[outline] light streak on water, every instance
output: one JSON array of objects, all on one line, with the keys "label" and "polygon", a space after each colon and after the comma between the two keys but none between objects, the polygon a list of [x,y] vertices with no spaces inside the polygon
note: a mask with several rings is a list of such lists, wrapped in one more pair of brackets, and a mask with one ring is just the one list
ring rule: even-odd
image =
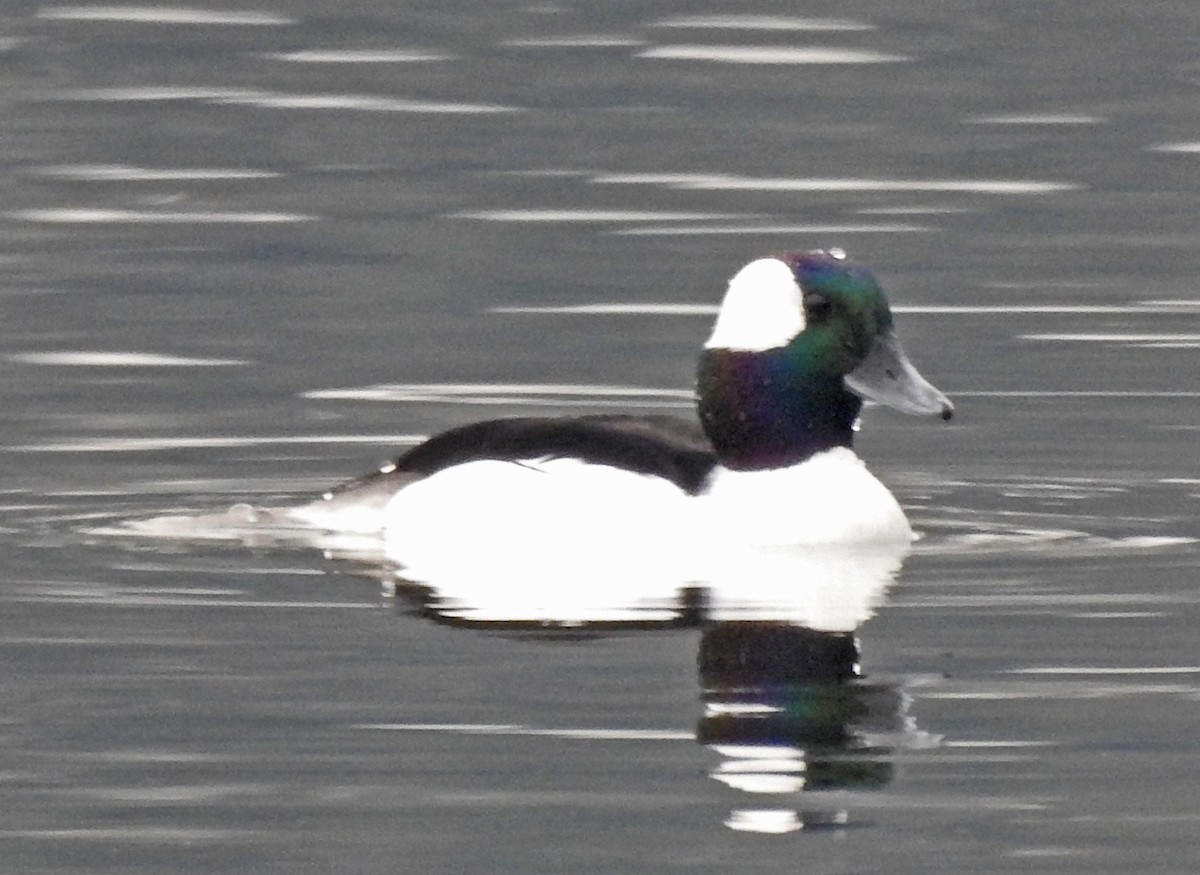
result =
[{"label": "light streak on water", "polygon": [[888,224],[839,224],[817,225],[753,225],[739,226],[731,225],[711,226],[707,225],[654,227],[648,228],[619,229],[608,233],[620,236],[675,236],[708,235],[837,234],[873,233],[913,233],[928,232],[934,230],[924,226],[892,223]]},{"label": "light streak on water", "polygon": [[37,12],[36,17],[45,20],[131,22],[135,23],[243,26],[283,26],[297,23],[294,19],[270,13],[251,11],[233,11],[151,6],[124,6],[57,6],[45,7]]},{"label": "light streak on water", "polygon": [[1013,194],[1040,194],[1076,190],[1082,188],[1079,184],[1030,180],[958,179],[897,179],[841,177],[752,177],[726,174],[673,173],[608,173],[595,176],[591,181],[597,184],[648,184],[683,190],[725,190],[809,192],[814,191],[841,192],[915,192]]},{"label": "light streak on water", "polygon": [[271,179],[283,177],[279,172],[252,169],[230,168],[150,168],[119,165],[86,165],[60,165],[35,168],[32,172],[37,175],[56,178],[91,181],[190,181],[248,179]]},{"label": "light streak on water", "polygon": [[274,109],[343,110],[378,112],[404,112],[420,114],[491,114],[520,111],[517,107],[494,104],[407,99],[389,96],[350,94],[298,94],[218,87],[192,86],[141,86],[137,87],[109,87],[54,90],[35,95],[38,99],[53,101],[144,102],[197,100],[226,105],[240,105]]},{"label": "light streak on water", "polygon": [[510,209],[506,210],[472,211],[450,214],[449,218],[499,222],[528,222],[532,223],[573,222],[618,222],[695,221],[741,219],[752,219],[761,217],[755,214],[688,212],[679,212],[644,210],[560,209]]},{"label": "light streak on water", "polygon": [[[1001,315],[1058,314],[1103,315],[1195,312],[1200,306],[1200,302],[1176,301],[1164,301],[1117,305],[1040,304],[1036,305],[953,305],[931,304],[893,305],[891,309],[893,313],[911,315]],[[575,305],[501,306],[490,308],[488,312],[500,313],[606,315],[625,314],[714,316],[719,310],[718,304],[703,304],[656,302],[598,302]]]},{"label": "light streak on water", "polygon": [[1021,340],[1076,342],[1110,342],[1136,344],[1200,344],[1200,333],[1157,334],[1153,333],[1036,333],[1018,335]]},{"label": "light streak on water", "polygon": [[501,306],[489,308],[488,312],[496,313],[529,314],[638,315],[715,315],[719,309],[717,305],[703,304],[647,303],[595,303],[595,304],[548,306]]},{"label": "light streak on water", "polygon": [[653,27],[684,29],[713,29],[787,31],[867,31],[875,29],[871,24],[850,19],[824,19],[745,14],[711,14],[707,15],[683,15],[666,18],[652,23]]},{"label": "light streak on water", "polygon": [[506,113],[518,111],[516,107],[492,104],[406,99],[387,96],[344,94],[312,94],[253,93],[211,98],[215,103],[253,106],[272,109],[330,110],[349,110],[375,112],[391,112],[425,114],[483,114]]},{"label": "light streak on water", "polygon": [[661,407],[693,403],[694,393],[689,389],[684,389],[576,384],[497,384],[475,383],[447,384],[386,384],[366,387],[314,390],[304,393],[304,397],[325,400],[357,400],[399,402],[428,402],[482,404],[507,404],[514,403],[542,406],[572,406],[580,404],[591,406]]},{"label": "light streak on water", "polygon": [[222,87],[198,86],[129,86],[125,87],[107,87],[64,89],[45,92],[41,97],[46,100],[63,101],[135,102],[175,101],[180,100],[216,100],[256,95],[262,92]]},{"label": "light streak on water", "polygon": [[244,211],[172,211],[74,207],[22,210],[10,212],[4,215],[10,219],[45,224],[279,224],[316,221],[318,216],[292,213]]},{"label": "light streak on water", "polygon": [[1200,674],[1200,665],[1195,666],[1154,666],[1132,667],[1084,666],[1057,666],[1035,667],[1009,670],[1007,674],[1032,675],[1165,675],[1186,674]]},{"label": "light streak on water", "polygon": [[645,41],[626,37],[597,35],[591,36],[585,35],[538,38],[512,39],[503,41],[499,44],[504,47],[515,48],[614,48],[635,47],[645,45]]},{"label": "light streak on water", "polygon": [[1063,113],[1032,113],[1028,114],[994,115],[970,118],[965,120],[967,124],[1048,126],[1061,125],[1085,125],[1100,124],[1107,121],[1106,117],[1079,114]]},{"label": "light streak on water", "polygon": [[327,64],[411,63],[431,62],[454,60],[454,55],[419,50],[403,49],[307,49],[266,55],[271,58],[289,62]]},{"label": "light streak on water", "polygon": [[1200,153],[1200,142],[1181,142],[1164,144],[1148,147],[1152,151],[1182,153]]},{"label": "light streak on water", "polygon": [[844,65],[894,63],[912,61],[911,57],[877,52],[869,50],[817,47],[678,44],[651,47],[635,53],[637,57],[648,59],[688,60],[735,64],[762,65]]},{"label": "light streak on water", "polygon": [[401,434],[397,435],[318,435],[256,436],[112,437],[11,446],[6,449],[11,452],[71,453],[76,452],[144,452],[179,449],[224,448],[285,445],[369,444],[391,445],[416,444],[425,439],[426,435]]},{"label": "light streak on water", "polygon": [[11,354],[5,356],[5,360],[27,364],[84,367],[205,367],[238,366],[250,364],[248,360],[189,357],[133,352],[63,351],[59,352],[40,352]]},{"label": "light streak on water", "polygon": [[857,209],[853,212],[862,215],[938,215],[961,214],[973,212],[971,208],[964,207],[942,206],[891,206],[869,207]]},{"label": "light streak on water", "polygon": [[353,728],[361,730],[383,731],[448,733],[469,735],[549,737],[585,740],[624,741],[695,741],[695,732],[690,730],[658,729],[590,728],[539,728],[510,724],[371,723],[367,724],[357,724]]}]

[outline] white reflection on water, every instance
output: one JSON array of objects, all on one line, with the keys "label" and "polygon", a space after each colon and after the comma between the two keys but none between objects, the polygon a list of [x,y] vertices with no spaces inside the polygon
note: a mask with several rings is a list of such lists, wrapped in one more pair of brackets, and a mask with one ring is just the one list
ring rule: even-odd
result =
[{"label": "white reflection on water", "polygon": [[569,36],[538,38],[514,39],[504,40],[499,44],[504,47],[517,48],[620,48],[640,46],[645,44],[645,40],[616,36],[592,35],[583,35],[579,36]]},{"label": "white reflection on water", "polygon": [[748,219],[762,218],[761,214],[682,212],[642,210],[564,209],[508,209],[506,210],[470,211],[450,214],[449,218],[502,222],[618,222],[687,221]]},{"label": "white reflection on water", "polygon": [[1061,342],[1113,343],[1140,348],[1192,348],[1200,346],[1200,333],[1176,333],[1090,332],[1063,333],[1047,332],[1018,335],[1021,340]]},{"label": "white reflection on water", "polygon": [[1152,151],[1186,153],[1200,153],[1200,142],[1181,142],[1164,144],[1148,147]]},{"label": "white reflection on water", "polygon": [[866,207],[855,209],[854,212],[861,215],[948,215],[961,214],[973,212],[972,208],[964,207],[930,205],[926,206],[888,206]]},{"label": "white reflection on water", "polygon": [[844,177],[816,178],[800,177],[790,178],[751,177],[726,174],[672,173],[609,173],[596,176],[591,181],[598,184],[649,184],[684,190],[805,191],[852,192],[949,192],[999,194],[1042,194],[1080,189],[1079,184],[1028,180],[950,179],[889,179]]},{"label": "white reflection on water", "polygon": [[714,316],[718,311],[718,305],[708,304],[686,304],[647,302],[645,303],[602,303],[574,305],[528,306],[498,306],[489,308],[488,312],[497,313],[530,314],[570,314],[593,315],[631,314],[640,315],[665,315]]},{"label": "white reflection on water", "polygon": [[189,100],[214,100],[259,94],[260,92],[216,86],[128,86],[124,87],[107,87],[60,89],[46,92],[39,97],[46,100],[67,101],[129,102]]},{"label": "white reflection on water", "polygon": [[804,825],[799,813],[791,810],[763,809],[747,810],[733,810],[726,824],[732,830],[772,834],[780,834],[803,829]]},{"label": "white reflection on water", "polygon": [[89,453],[100,452],[147,452],[174,449],[207,448],[226,448],[263,446],[343,444],[362,444],[390,446],[416,444],[427,436],[407,434],[370,435],[347,435],[201,436],[130,437],[117,436],[10,446],[9,450],[15,452]]},{"label": "white reflection on water", "polygon": [[[816,547],[741,547],[725,544],[689,544],[687,548],[649,533],[639,540],[626,531],[628,538],[586,551],[573,541],[568,549],[530,550],[526,544],[507,549],[507,539],[473,539],[471,548],[427,553],[413,561],[413,544],[404,543],[396,559],[407,563],[396,572],[403,585],[415,584],[423,610],[455,624],[524,627],[601,628],[606,624],[686,624],[698,613],[713,623],[782,623],[825,632],[852,632],[865,622],[882,600],[907,551],[907,546],[892,544]],[[384,556],[392,557],[392,543],[387,543]]]},{"label": "white reflection on water", "polygon": [[766,30],[771,31],[860,31],[874,30],[874,26],[869,23],[847,19],[805,18],[734,13],[730,14],[686,15],[669,17],[652,23],[653,27],[688,29]]},{"label": "white reflection on water", "polygon": [[644,228],[620,229],[608,232],[620,236],[678,236],[701,235],[784,235],[811,234],[914,233],[928,232],[935,229],[924,226],[897,223],[879,224],[810,224],[772,225],[671,226]]},{"label": "white reflection on water", "polygon": [[[820,791],[877,788],[890,782],[896,749],[936,746],[940,739],[919,730],[909,712],[910,698],[892,684],[860,682],[855,631],[875,611],[909,548],[903,543],[794,548],[744,548],[712,542],[685,550],[649,537],[632,553],[626,544],[605,544],[592,551],[502,551],[502,545],[452,551],[424,565],[417,585],[411,567],[396,570],[396,593],[421,615],[452,626],[546,634],[702,626],[698,660],[703,709],[696,738],[720,758],[709,777],[731,789],[775,802],[772,808],[734,809],[723,823],[732,830],[768,833],[849,826],[852,817],[844,806],[819,807]],[[533,734],[590,739],[677,739],[678,732],[611,730],[536,730],[525,727],[400,724],[363,724],[364,729]]]},{"label": "white reflection on water", "polygon": [[405,732],[428,732],[503,736],[507,735],[545,737],[585,740],[628,741],[689,741],[694,739],[694,732],[672,729],[588,728],[563,728],[537,727],[509,724],[480,724],[394,723],[357,724],[353,728],[363,730]]},{"label": "white reflection on water", "polygon": [[58,351],[46,352],[15,353],[4,356],[5,360],[26,364],[81,367],[211,367],[238,366],[250,364],[249,360],[191,357],[124,351]]},{"label": "white reflection on water", "polygon": [[377,112],[406,112],[422,114],[486,114],[516,112],[519,108],[505,105],[407,99],[389,96],[348,94],[298,94],[218,87],[190,86],[138,86],[65,89],[46,92],[37,96],[42,100],[65,101],[128,102],[196,100],[225,105],[241,105],[275,109],[346,110]]},{"label": "white reflection on water", "polygon": [[461,102],[417,100],[375,95],[333,94],[248,93],[212,98],[215,103],[254,106],[259,108],[318,110],[326,109],[377,112],[404,112],[422,114],[482,114],[505,113],[519,111],[517,107],[494,104],[484,104]]},{"label": "white reflection on water", "polygon": [[1155,675],[1200,674],[1200,666],[1151,666],[1129,667],[1095,666],[1046,666],[1008,670],[1010,674],[1045,675]]},{"label": "white reflection on water", "polygon": [[[1072,304],[1002,305],[943,305],[899,304],[891,306],[892,313],[922,315],[1077,314],[1085,315],[1160,314],[1195,312],[1200,303],[1187,301],[1169,302],[1162,301],[1119,305],[1080,305]],[[603,315],[624,314],[713,316],[719,311],[718,305],[656,302],[598,302],[577,305],[517,306],[498,306],[490,308],[488,312],[499,313]]]},{"label": "white reflection on water", "polygon": [[674,407],[694,404],[694,391],[687,389],[581,384],[506,383],[434,383],[430,384],[386,384],[364,387],[313,390],[303,393],[306,398],[329,400],[359,400],[389,402],[423,402],[492,405],[575,406],[581,404],[593,406],[648,407]]},{"label": "white reflection on water", "polygon": [[47,829],[19,829],[7,830],[2,833],[5,838],[40,839],[56,842],[62,841],[101,842],[121,841],[142,844],[156,844],[172,846],[190,846],[214,842],[225,842],[242,839],[254,834],[254,830],[238,829],[219,829],[143,826]]},{"label": "white reflection on water", "polygon": [[121,165],[84,165],[59,165],[34,168],[31,172],[37,175],[65,179],[93,181],[189,181],[247,179],[271,179],[283,177],[279,172],[252,169],[232,168],[150,168]]},{"label": "white reflection on water", "polygon": [[678,44],[651,47],[638,52],[637,57],[649,59],[693,60],[735,64],[789,65],[841,65],[894,63],[912,61],[911,57],[858,49],[845,49],[817,47]]},{"label": "white reflection on water", "polygon": [[313,215],[290,213],[246,211],[174,211],[76,207],[37,209],[13,211],[5,214],[6,218],[44,224],[270,224],[293,223],[316,221],[318,217]]},{"label": "white reflection on water", "polygon": [[401,63],[416,63],[454,60],[456,56],[448,54],[418,50],[403,49],[309,49],[268,55],[267,57],[290,62],[326,64]]},{"label": "white reflection on water", "polygon": [[196,8],[174,8],[170,7],[121,5],[117,6],[49,6],[38,11],[36,17],[48,20],[77,21],[101,21],[170,24],[256,26],[284,26],[296,23],[294,19],[271,13],[251,11],[212,10]]},{"label": "white reflection on water", "polygon": [[1083,125],[1100,124],[1107,121],[1106,117],[1067,113],[1041,113],[1039,114],[1018,114],[975,117],[965,120],[970,124],[1013,125],[1015,126],[1026,125],[1034,126],[1039,125],[1051,126],[1056,125]]}]

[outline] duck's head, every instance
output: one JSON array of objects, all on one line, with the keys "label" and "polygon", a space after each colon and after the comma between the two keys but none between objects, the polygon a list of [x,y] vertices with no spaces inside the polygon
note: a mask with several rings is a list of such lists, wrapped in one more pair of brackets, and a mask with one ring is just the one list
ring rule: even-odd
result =
[{"label": "duck's head", "polygon": [[724,463],[739,468],[765,468],[793,464],[831,446],[851,446],[854,423],[865,399],[912,414],[937,414],[949,420],[954,407],[946,396],[925,380],[909,362],[893,330],[893,318],[885,295],[870,270],[848,259],[840,250],[790,252],[750,262],[733,277],[699,364],[698,399],[701,422]]}]

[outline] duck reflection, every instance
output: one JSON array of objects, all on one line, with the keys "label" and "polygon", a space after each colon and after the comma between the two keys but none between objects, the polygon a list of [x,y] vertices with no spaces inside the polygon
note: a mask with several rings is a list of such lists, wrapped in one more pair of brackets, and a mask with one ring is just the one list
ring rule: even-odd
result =
[{"label": "duck reflection", "polygon": [[859,650],[853,633],[820,631],[783,623],[746,621],[717,623],[704,630],[698,659],[704,709],[697,731],[698,740],[723,758],[711,773],[712,778],[736,790],[777,803],[769,808],[737,808],[726,822],[733,829],[769,832],[849,826],[849,812],[842,808],[778,808],[779,803],[816,797],[799,795],[832,790],[873,790],[888,784],[892,777],[894,749],[914,734],[906,696],[895,684],[869,681],[859,675]]},{"label": "duck reflection", "polygon": [[908,697],[895,684],[868,680],[861,674],[857,630],[875,611],[898,573],[909,546],[888,545],[755,548],[709,554],[702,564],[671,568],[661,560],[641,562],[595,556],[569,564],[525,562],[519,582],[488,575],[474,556],[419,581],[401,573],[394,578],[395,592],[404,608],[440,623],[520,634],[587,635],[642,629],[699,628],[698,671],[703,708],[696,739],[720,757],[710,777],[755,801],[734,807],[725,823],[731,829],[775,833],[806,829],[842,829],[852,824],[847,809],[815,803],[823,791],[877,789],[891,781],[895,748],[925,739],[908,715]]}]

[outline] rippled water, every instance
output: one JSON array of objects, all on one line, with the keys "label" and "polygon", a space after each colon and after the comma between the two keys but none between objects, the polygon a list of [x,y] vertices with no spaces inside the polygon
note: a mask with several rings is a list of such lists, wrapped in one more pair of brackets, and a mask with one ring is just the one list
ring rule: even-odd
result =
[{"label": "rippled water", "polygon": [[[1200,343],[1198,12],[1191,2],[1000,5],[920,3],[743,7],[327,3],[268,1],[244,7],[22,3],[8,13],[0,48],[5,196],[0,212],[0,396],[5,404],[0,519],[7,573],[1,583],[0,858],[11,871],[786,871],[1191,871],[1197,821],[1194,728],[1200,696],[1197,600],[1196,348]],[[497,625],[478,597],[403,586],[309,544],[250,536],[232,543],[107,535],[126,519],[299,502],[450,425],[498,415],[626,409],[689,415],[692,366],[727,275],[764,251],[840,245],[874,268],[890,292],[905,345],[922,371],[958,404],[951,426],[868,411],[858,451],[901,499],[924,536],[857,635],[808,636],[789,623],[717,623],[711,593],[680,591],[611,627]],[[836,682],[856,660],[864,677]]]}]

